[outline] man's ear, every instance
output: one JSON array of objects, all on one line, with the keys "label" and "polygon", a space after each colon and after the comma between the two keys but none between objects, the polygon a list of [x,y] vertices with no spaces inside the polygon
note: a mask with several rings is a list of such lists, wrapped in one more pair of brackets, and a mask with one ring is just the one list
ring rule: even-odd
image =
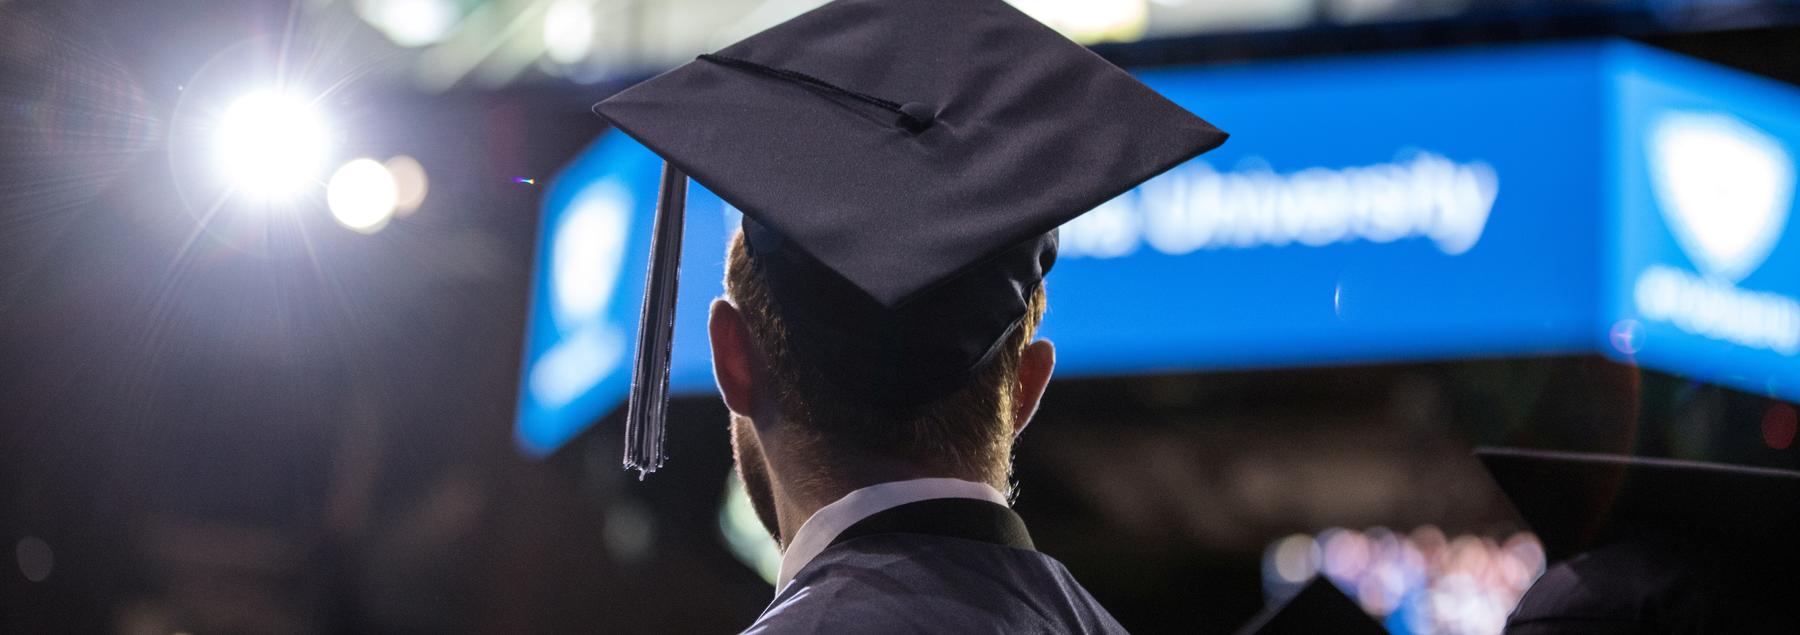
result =
[{"label": "man's ear", "polygon": [[1013,429],[1014,436],[1020,434],[1035,414],[1052,375],[1055,364],[1055,353],[1053,344],[1048,340],[1039,340],[1028,344],[1020,359],[1018,390],[1014,397],[1014,410]]},{"label": "man's ear", "polygon": [[732,413],[751,418],[758,412],[761,389],[760,358],[741,313],[725,299],[716,299],[711,305],[709,327],[714,377],[726,406]]}]

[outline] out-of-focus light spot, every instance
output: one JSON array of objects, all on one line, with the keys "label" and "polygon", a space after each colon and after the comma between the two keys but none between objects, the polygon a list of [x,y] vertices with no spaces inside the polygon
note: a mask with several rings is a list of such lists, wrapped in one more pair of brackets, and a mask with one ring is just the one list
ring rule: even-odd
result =
[{"label": "out-of-focus light spot", "polygon": [[1361,533],[1347,530],[1328,531],[1321,534],[1320,540],[1323,551],[1323,572],[1335,581],[1342,582],[1353,580],[1369,565],[1370,553],[1368,541]]},{"label": "out-of-focus light spot", "polygon": [[1427,3],[1405,2],[1398,0],[1336,0],[1326,4],[1326,10],[1335,20],[1346,23],[1360,23],[1402,19],[1416,13],[1426,11],[1425,7],[1419,6]]},{"label": "out-of-focus light spot", "polygon": [[17,563],[22,574],[30,582],[41,582],[48,578],[54,567],[54,555],[49,545],[41,539],[34,536],[27,536],[16,543],[15,552]]},{"label": "out-of-focus light spot", "polygon": [[1314,540],[1303,534],[1285,537],[1271,543],[1263,555],[1264,587],[1271,601],[1279,601],[1299,589],[1306,579],[1291,580],[1281,566],[1282,555],[1305,552],[1299,548],[1310,543],[1322,550],[1320,570],[1364,609],[1397,633],[1433,634],[1500,635],[1506,618],[1524,592],[1544,571],[1544,555],[1540,541],[1531,533],[1514,533],[1502,541],[1474,535],[1447,536],[1438,527],[1425,525],[1403,534],[1377,526],[1361,532],[1339,528],[1326,529]]},{"label": "out-of-focus light spot", "polygon": [[778,577],[781,555],[774,541],[757,517],[752,503],[738,476],[733,473],[727,475],[727,482],[719,516],[720,529],[729,549],[737,559],[757,573],[772,586]]},{"label": "out-of-focus light spot", "polygon": [[1785,450],[1791,447],[1796,437],[1797,427],[1797,413],[1793,407],[1784,403],[1777,403],[1770,406],[1763,417],[1761,428],[1764,442],[1768,447],[1778,450]]},{"label": "out-of-focus light spot", "polygon": [[535,185],[535,178],[519,177],[514,177],[513,182],[519,184]]},{"label": "out-of-focus light spot", "polygon": [[1503,581],[1510,587],[1521,589],[1529,588],[1544,571],[1546,564],[1546,555],[1541,543],[1534,534],[1521,532],[1509,537],[1502,547],[1506,556],[1502,560],[1510,566]]},{"label": "out-of-focus light spot", "polygon": [[342,225],[362,233],[372,233],[379,230],[392,218],[398,198],[397,186],[393,177],[383,165],[371,159],[359,158],[344,164],[332,176],[327,187],[327,201],[333,217]]},{"label": "out-of-focus light spot", "polygon": [[1445,560],[1448,542],[1448,538],[1442,530],[1434,525],[1427,524],[1414,529],[1409,536],[1409,541],[1417,548],[1424,559],[1428,569],[1434,572],[1441,569]]},{"label": "out-of-focus light spot", "polygon": [[1320,566],[1321,554],[1318,545],[1310,536],[1296,534],[1278,541],[1270,550],[1268,556],[1272,565],[1274,573],[1284,581],[1297,584],[1305,582],[1316,575]]},{"label": "out-of-focus light spot", "polygon": [[329,147],[326,127],[317,113],[306,101],[276,91],[263,91],[242,97],[228,107],[216,130],[218,163],[232,190],[264,202],[285,197],[316,181],[317,173]]},{"label": "out-of-focus light spot", "polygon": [[1366,612],[1372,615],[1385,616],[1397,609],[1407,590],[1405,576],[1395,562],[1383,562],[1372,568],[1368,575],[1364,575],[1357,583],[1356,592],[1358,602]]},{"label": "out-of-focus light spot", "polygon": [[1625,355],[1634,355],[1641,350],[1642,326],[1636,319],[1625,319],[1612,324],[1609,335],[1609,340],[1614,349]]},{"label": "out-of-focus light spot", "polygon": [[396,187],[395,212],[402,217],[408,216],[419,208],[428,193],[429,183],[427,175],[421,164],[411,156],[400,155],[391,158],[383,164],[393,179]]},{"label": "out-of-focus light spot", "polygon": [[638,504],[618,504],[607,508],[603,531],[604,540],[609,553],[621,562],[630,563],[640,561],[648,555],[654,542],[655,532],[653,517]]},{"label": "out-of-focus light spot", "polygon": [[1088,0],[1008,0],[1012,4],[1023,12],[1079,42],[1092,43],[1107,41],[1133,41],[1142,37],[1148,22],[1147,0],[1110,0],[1103,2]]},{"label": "out-of-focus light spot", "polygon": [[589,54],[593,41],[595,17],[592,8],[592,0],[557,0],[545,11],[544,20],[543,39],[546,53],[551,60],[565,64],[571,64],[581,61]]},{"label": "out-of-focus light spot", "polygon": [[391,40],[400,46],[415,47],[436,43],[448,35],[461,18],[461,13],[453,0],[359,0],[356,4],[357,13],[366,21],[379,30]]},{"label": "out-of-focus light spot", "polygon": [[1454,572],[1462,572],[1477,576],[1481,576],[1487,573],[1490,557],[1489,545],[1485,544],[1481,538],[1471,535],[1462,535],[1452,541],[1449,548],[1449,569]]}]

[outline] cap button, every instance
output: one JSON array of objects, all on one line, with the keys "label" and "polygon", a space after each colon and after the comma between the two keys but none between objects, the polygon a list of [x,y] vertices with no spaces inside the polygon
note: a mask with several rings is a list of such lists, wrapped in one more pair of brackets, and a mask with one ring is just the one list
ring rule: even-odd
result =
[{"label": "cap button", "polygon": [[915,102],[909,102],[900,107],[900,116],[897,124],[912,133],[919,133],[930,127],[935,123],[936,109],[926,104]]}]

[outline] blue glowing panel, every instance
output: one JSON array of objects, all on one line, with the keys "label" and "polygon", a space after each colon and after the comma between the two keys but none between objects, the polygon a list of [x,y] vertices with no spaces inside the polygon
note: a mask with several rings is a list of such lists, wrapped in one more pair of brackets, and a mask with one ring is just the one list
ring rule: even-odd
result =
[{"label": "blue glowing panel", "polygon": [[1800,89],[1647,49],[1620,47],[1615,53],[1618,72],[1614,77],[1617,184],[1616,243],[1610,259],[1606,303],[1611,324],[1606,350],[1623,359],[1760,393],[1800,399],[1800,232],[1794,226],[1796,158],[1800,156]]},{"label": "blue glowing panel", "polygon": [[1202,71],[1162,71],[1140,75],[1151,86],[1234,135],[1223,148],[1163,175],[1064,228],[1062,257],[1049,279],[1051,310],[1045,333],[1059,345],[1059,373],[1079,374],[1546,353],[1586,349],[1594,326],[1600,189],[1600,47],[1584,45],[1506,49],[1452,54],[1358,58]]}]

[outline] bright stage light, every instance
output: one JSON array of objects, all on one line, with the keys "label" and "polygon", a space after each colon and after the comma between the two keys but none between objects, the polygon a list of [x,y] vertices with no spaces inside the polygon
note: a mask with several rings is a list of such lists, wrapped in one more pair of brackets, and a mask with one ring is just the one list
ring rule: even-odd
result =
[{"label": "bright stage light", "polygon": [[547,55],[554,61],[565,64],[573,64],[582,60],[589,54],[593,42],[594,16],[591,0],[556,0],[545,12],[543,39]]},{"label": "bright stage light", "polygon": [[328,149],[327,129],[318,115],[305,101],[267,90],[242,97],[230,105],[219,123],[216,134],[219,166],[232,190],[262,202],[291,195],[316,179],[318,169]]},{"label": "bright stage light", "polygon": [[1091,0],[1008,0],[1011,4],[1032,17],[1060,31],[1077,42],[1094,43],[1113,41],[1134,41],[1143,37],[1148,21],[1148,8],[1146,0],[1112,0],[1105,2],[1095,2]]},{"label": "bright stage light", "polygon": [[391,173],[379,162],[366,158],[360,158],[351,161],[338,168],[329,181],[327,188],[327,202],[334,218],[348,228],[365,233],[372,233],[379,230],[391,219],[398,201],[398,187]]},{"label": "bright stage light", "polygon": [[462,18],[462,13],[453,0],[358,0],[355,4],[356,12],[397,44],[407,47],[425,46],[439,42],[451,33]]}]

